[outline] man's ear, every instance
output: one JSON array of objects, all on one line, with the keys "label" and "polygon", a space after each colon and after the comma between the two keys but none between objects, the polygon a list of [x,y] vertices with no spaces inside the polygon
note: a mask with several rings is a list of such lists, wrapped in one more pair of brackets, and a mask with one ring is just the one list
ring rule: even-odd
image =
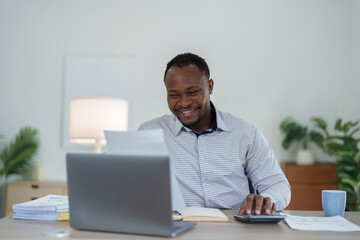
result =
[{"label": "man's ear", "polygon": [[209,93],[212,94],[213,89],[214,85],[214,83],[213,79],[209,79],[208,82]]}]

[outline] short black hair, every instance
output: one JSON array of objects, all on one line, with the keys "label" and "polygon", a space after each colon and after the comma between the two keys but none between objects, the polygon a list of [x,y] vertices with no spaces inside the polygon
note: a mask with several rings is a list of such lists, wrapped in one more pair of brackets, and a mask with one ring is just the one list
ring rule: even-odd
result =
[{"label": "short black hair", "polygon": [[205,76],[209,79],[210,77],[210,71],[205,59],[204,59],[197,55],[192,53],[182,53],[173,58],[172,60],[168,62],[164,75],[164,79],[169,69],[173,66],[182,67],[190,65],[196,65],[203,74]]}]

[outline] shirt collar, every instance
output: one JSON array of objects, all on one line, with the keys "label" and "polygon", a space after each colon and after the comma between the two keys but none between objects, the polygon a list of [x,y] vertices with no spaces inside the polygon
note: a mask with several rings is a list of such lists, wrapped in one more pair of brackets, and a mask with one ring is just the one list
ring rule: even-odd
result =
[{"label": "shirt collar", "polygon": [[[221,116],[219,111],[215,108],[214,104],[210,101],[210,107],[214,109],[216,114],[216,117],[214,125],[212,131],[213,132],[220,130],[225,131],[229,131],[228,127],[227,126],[223,120]],[[179,134],[181,130],[189,132],[193,131],[192,130],[183,125],[177,117],[172,113],[171,114],[172,119],[173,117],[174,123],[174,128],[172,129],[173,133],[175,136]]]},{"label": "shirt collar", "polygon": [[228,131],[230,131],[228,127],[224,121],[221,115],[220,116],[220,111],[216,110],[215,106],[214,109],[215,107],[216,116],[217,126],[217,130]]}]

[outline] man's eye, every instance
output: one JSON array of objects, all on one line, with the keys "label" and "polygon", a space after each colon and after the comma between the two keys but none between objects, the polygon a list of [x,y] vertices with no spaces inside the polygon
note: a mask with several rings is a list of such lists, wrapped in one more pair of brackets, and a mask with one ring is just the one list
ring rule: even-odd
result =
[{"label": "man's eye", "polygon": [[178,97],[178,95],[168,95],[169,97],[174,99]]},{"label": "man's eye", "polygon": [[200,91],[198,89],[197,91],[193,91],[189,93],[189,95],[194,96]]}]

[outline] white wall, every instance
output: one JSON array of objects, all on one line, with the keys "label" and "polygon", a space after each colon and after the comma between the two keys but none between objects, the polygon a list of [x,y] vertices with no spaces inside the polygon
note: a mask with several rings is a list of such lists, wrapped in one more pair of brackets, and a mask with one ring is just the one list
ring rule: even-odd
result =
[{"label": "white wall", "polygon": [[[156,0],[148,1],[70,0],[64,1],[34,0],[0,0],[0,132],[8,139],[14,136],[21,126],[30,125],[40,130],[42,145],[37,161],[44,166],[46,180],[62,180],[66,179],[64,155],[69,149],[62,147],[61,138],[62,134],[63,60],[66,54],[134,54],[136,61],[136,88],[129,129],[135,131],[141,122],[168,112],[162,78],[166,63],[177,54],[190,51],[198,54],[207,60],[215,83],[212,99],[217,107],[253,122],[262,130],[280,160],[293,158],[292,153],[282,150],[278,125],[283,118],[290,115],[304,123],[312,116],[323,116],[332,124],[338,116],[348,120],[357,120],[360,116],[359,102],[360,76],[360,32],[359,27],[360,1],[341,0],[211,1],[194,1]],[[318,158],[323,161],[327,156],[319,154]],[[92,151],[80,147],[78,151]]]}]

